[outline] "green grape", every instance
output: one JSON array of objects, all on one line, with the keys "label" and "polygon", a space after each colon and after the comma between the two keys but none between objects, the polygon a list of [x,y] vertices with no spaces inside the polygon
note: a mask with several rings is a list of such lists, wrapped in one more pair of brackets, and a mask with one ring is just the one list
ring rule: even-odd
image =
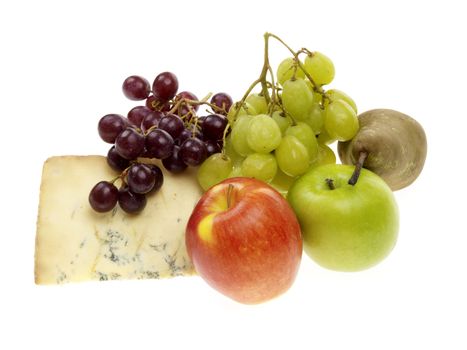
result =
[{"label": "green grape", "polygon": [[353,138],[357,133],[359,129],[359,124],[357,116],[355,112],[349,104],[343,100],[332,101],[327,107],[325,111],[324,126],[330,137],[339,141],[347,141]]},{"label": "green grape", "polygon": [[321,133],[323,129],[324,119],[324,111],[318,103],[313,103],[313,105],[309,115],[305,120],[306,123],[311,127],[315,134],[317,134]]},{"label": "green grape", "polygon": [[336,164],[336,158],[335,154],[332,149],[328,146],[323,144],[319,144],[319,150],[317,159],[311,164],[310,168],[312,168],[323,165],[330,164]]},{"label": "green grape", "polygon": [[310,159],[308,152],[306,148],[295,136],[291,135],[286,135],[282,140],[280,145],[275,151],[276,160],[280,169],[286,174],[293,177],[301,175],[305,173],[309,167]]},{"label": "green grape", "polygon": [[[256,115],[257,113],[253,106],[252,106],[248,103],[245,102],[238,113],[237,118],[244,115]],[[238,103],[233,104],[229,111],[227,115],[227,119],[231,125],[237,120],[234,120],[235,115],[238,108],[239,101]]]},{"label": "green grape", "polygon": [[282,97],[282,104],[285,109],[295,120],[302,121],[306,119],[310,113],[313,106],[313,94],[308,88],[304,80],[302,79],[297,79],[295,80],[288,80],[283,84]]},{"label": "green grape", "polygon": [[[277,71],[277,79],[279,83],[279,84],[283,85],[287,80],[291,79],[294,73],[294,58],[285,58],[279,65]],[[304,78],[305,76],[304,72],[297,66],[296,72],[295,75],[296,78]]]},{"label": "green grape", "polygon": [[[273,112],[283,112],[282,107],[277,103],[275,103],[272,108]],[[280,100],[281,100],[280,93],[279,91],[276,91],[276,97]]]},{"label": "green grape", "polygon": [[247,115],[254,116],[259,114],[251,104],[247,102],[245,102],[243,108],[246,111]]},{"label": "green grape", "polygon": [[309,75],[313,78],[314,82],[319,85],[325,85],[330,83],[334,79],[335,71],[334,65],[330,58],[323,54],[316,51],[309,55],[305,58],[304,65],[305,69]]},{"label": "green grape", "polygon": [[315,135],[313,131],[305,122],[299,122],[295,125],[290,127],[286,130],[286,135],[292,135],[296,137],[306,148],[311,162],[315,161],[317,157],[318,153],[318,143]]},{"label": "green grape", "polygon": [[238,166],[234,166],[231,172],[229,173],[228,178],[238,177],[242,177],[243,175],[241,171],[241,164]]},{"label": "green grape", "polygon": [[248,146],[247,137],[248,132],[250,123],[253,118],[247,115],[243,115],[238,117],[232,129],[231,133],[231,137],[232,145],[234,149],[238,154],[242,156],[246,156],[254,151]]},{"label": "green grape", "polygon": [[339,100],[343,100],[349,104],[353,109],[356,113],[358,113],[357,106],[353,99],[343,91],[335,89],[331,89],[326,91],[326,95],[329,96],[332,101]]},{"label": "green grape", "polygon": [[313,90],[313,99],[314,103],[321,104],[323,99],[323,95],[321,93],[315,92]]},{"label": "green grape", "polygon": [[226,140],[224,146],[224,151],[226,155],[230,158],[234,167],[240,165],[244,158],[244,157],[237,153],[234,148],[231,139],[232,137],[230,133],[226,138]]},{"label": "green grape", "polygon": [[273,187],[280,193],[284,196],[286,196],[289,189],[295,180],[296,178],[287,175],[279,169],[278,168],[276,175],[270,184]]},{"label": "green grape", "polygon": [[256,114],[267,114],[268,112],[268,105],[264,96],[254,93],[255,94],[251,94],[246,98],[245,102],[249,104],[255,110]]},{"label": "green grape", "polygon": [[311,82],[308,78],[304,78],[306,84],[308,88],[314,95],[315,98],[315,93],[313,84]]},{"label": "green grape", "polygon": [[316,92],[313,85],[309,79],[305,77],[304,79],[306,84],[309,89],[313,94],[313,99],[314,103],[321,103],[322,99],[322,94],[318,92]]},{"label": "green grape", "polygon": [[269,182],[273,179],[276,174],[277,170],[277,163],[275,157],[271,154],[267,154],[255,153],[248,156],[243,162],[241,168],[241,172],[243,176],[255,178],[261,180],[265,182]]},{"label": "green grape", "polygon": [[197,174],[197,178],[200,185],[205,191],[214,185],[222,181],[228,177],[233,168],[231,159],[227,156],[220,153],[217,153],[212,155],[203,162],[199,168]]},{"label": "green grape", "polygon": [[336,141],[336,139],[332,138],[327,132],[326,130],[323,130],[319,135],[317,138],[318,143],[324,145],[330,144]]},{"label": "green grape", "polygon": [[319,148],[318,158],[318,162],[322,165],[329,164],[336,164],[336,156],[332,149],[329,146],[325,145],[320,145]]},{"label": "green grape", "polygon": [[290,125],[292,125],[292,121],[290,117],[285,115],[286,114],[282,111],[275,111],[272,115],[272,119],[276,122],[279,127],[281,131],[282,136],[285,135],[285,132]]},{"label": "green grape", "polygon": [[252,119],[249,125],[247,133],[247,141],[249,148],[256,152],[261,153],[268,153],[272,151],[278,147],[281,141],[281,132],[279,127],[275,121],[267,115],[263,114],[250,118]]}]

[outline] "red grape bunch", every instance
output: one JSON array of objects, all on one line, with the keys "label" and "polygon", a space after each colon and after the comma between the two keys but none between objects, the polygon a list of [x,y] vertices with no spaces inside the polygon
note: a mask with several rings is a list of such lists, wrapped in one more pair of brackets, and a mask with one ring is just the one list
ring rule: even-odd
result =
[{"label": "red grape bunch", "polygon": [[[199,100],[196,95],[188,91],[177,92],[179,86],[177,76],[170,72],[161,72],[155,79],[151,87],[147,79],[136,75],[126,78],[122,86],[123,93],[128,99],[136,101],[145,101],[145,105],[136,106],[129,111],[126,118],[119,114],[108,114],[102,117],[98,124],[98,132],[102,140],[112,145],[107,154],[107,164],[121,175],[112,181],[101,181],[94,186],[89,195],[90,206],[97,212],[107,212],[113,210],[117,203],[126,213],[137,213],[144,209],[146,202],[146,195],[157,192],[163,184],[163,173],[157,165],[146,163],[144,159],[160,159],[163,167],[172,173],[181,173],[189,166],[198,167],[208,156],[222,151],[228,124],[226,116],[232,104],[232,98],[226,93],[216,93],[207,103],[207,99]],[[207,105],[211,110],[208,116],[198,116],[199,105]],[[122,182],[119,190],[115,184],[116,179]]]}]

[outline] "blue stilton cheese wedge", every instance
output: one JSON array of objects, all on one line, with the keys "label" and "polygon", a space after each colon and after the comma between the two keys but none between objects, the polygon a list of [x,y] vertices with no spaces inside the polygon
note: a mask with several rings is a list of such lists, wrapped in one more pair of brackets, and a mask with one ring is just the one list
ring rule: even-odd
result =
[{"label": "blue stilton cheese wedge", "polygon": [[192,171],[188,170],[183,174],[173,175],[162,169],[164,176],[164,184],[158,193],[149,195],[146,208],[139,215],[128,215],[118,207],[110,213],[100,214],[93,211],[88,204],[89,191],[100,180],[110,180],[117,175],[107,165],[105,157],[97,156],[62,156],[49,158],[44,164],[42,177],[36,239],[35,262],[35,280],[37,284],[57,284],[80,281],[130,279],[153,279],[194,274],[194,269],[186,251],[185,242],[185,229],[187,221],[202,192]]}]

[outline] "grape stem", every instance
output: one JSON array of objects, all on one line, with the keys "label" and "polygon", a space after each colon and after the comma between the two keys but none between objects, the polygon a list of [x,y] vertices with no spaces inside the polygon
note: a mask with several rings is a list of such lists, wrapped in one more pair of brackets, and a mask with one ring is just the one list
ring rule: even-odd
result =
[{"label": "grape stem", "polygon": [[353,186],[357,183],[359,177],[364,163],[368,156],[368,152],[362,151],[364,152],[360,152],[358,162],[356,163],[354,171],[351,177],[347,183]]},{"label": "grape stem", "polygon": [[302,48],[302,49],[297,52],[296,52],[281,39],[281,38],[274,34],[270,33],[265,33],[265,36],[271,37],[277,40],[278,41],[285,47],[289,50],[296,60],[298,66],[303,72],[308,79],[309,79],[313,86],[314,91],[324,96],[326,95],[324,89],[320,86],[314,82],[313,78],[310,75],[305,69],[303,65],[300,61],[298,57],[300,53],[304,53],[311,54],[311,52],[307,49]]},{"label": "grape stem", "polygon": [[275,103],[275,95],[276,97],[275,89],[274,78],[272,70],[269,63],[269,33],[264,33],[264,60],[262,69],[259,78],[252,83],[244,94],[241,100],[236,105],[236,111],[233,117],[233,122],[235,121],[239,113],[242,106],[244,106],[246,99],[254,88],[260,83],[262,87],[262,93],[265,99],[267,104],[269,105],[271,101],[271,96],[269,92],[268,85],[267,77],[268,71],[272,77],[271,90],[272,88],[273,103]]},{"label": "grape stem", "polygon": [[147,136],[149,133],[158,128],[158,126],[156,125],[151,126],[148,130],[147,129],[144,133],[144,136]]},{"label": "grape stem", "polygon": [[[323,96],[323,102],[326,98],[330,101],[329,96],[327,96],[324,90],[320,85],[316,84],[299,59],[299,55],[303,53],[309,55],[313,55],[313,53],[307,49],[303,48],[296,52],[279,37],[272,33],[266,32],[264,35],[264,60],[262,69],[259,78],[252,83],[247,90],[240,101],[236,103],[236,111],[233,117],[232,124],[236,119],[242,106],[244,106],[246,99],[254,88],[259,84],[261,84],[262,94],[270,107],[268,112],[272,115],[274,109],[274,105],[277,104],[277,99],[276,86],[274,82],[274,75],[269,62],[269,38],[273,38],[280,43],[291,52],[297,65],[309,80],[313,86],[313,90]],[[268,72],[272,81],[270,83],[267,79]],[[269,92],[269,87],[271,90],[271,95]]]},{"label": "grape stem", "polygon": [[130,169],[134,163],[133,163],[124,170],[122,172],[119,177],[122,182],[122,184],[125,184],[126,183],[125,179]]},{"label": "grape stem", "polygon": [[[230,125],[228,122],[224,130],[223,135],[222,141],[223,141],[222,145],[225,145],[226,143],[226,139],[229,128],[230,130]],[[222,147],[222,150],[221,152],[224,156],[225,154],[225,147]]]},{"label": "grape stem", "polygon": [[[198,118],[193,118],[195,119],[194,121],[194,125],[192,133],[192,137],[195,138],[198,125]],[[190,106],[189,107],[190,111],[194,117],[195,116],[196,116],[194,109]]]},{"label": "grape stem", "polygon": [[122,185],[126,183],[125,180],[126,177],[130,169],[133,164],[133,163],[125,169],[120,173],[121,174],[117,176],[108,182],[115,184],[116,181],[119,180],[122,182]]},{"label": "grape stem", "polygon": [[269,62],[269,37],[268,39],[267,32],[264,36],[264,60],[263,67],[261,72],[260,77],[262,88],[262,92],[266,101],[266,102],[269,106],[271,99],[268,88],[266,79],[268,72],[272,72]]},{"label": "grape stem", "polygon": [[253,82],[244,94],[241,100],[235,104],[236,110],[236,111],[233,117],[232,123],[235,122],[236,119],[239,113],[241,108],[244,104],[246,99],[254,88],[255,88],[257,84],[261,83],[261,78],[258,78]]},{"label": "grape stem", "polygon": [[287,117],[288,116],[291,120],[292,122],[292,126],[296,126],[297,124],[296,120],[293,117],[284,107],[283,110],[283,111]]},{"label": "grape stem", "polygon": [[222,112],[225,110],[224,109],[217,106],[206,101],[212,96],[212,93],[208,93],[204,98],[198,101],[199,100],[192,100],[184,98],[181,99],[177,101],[177,102],[168,113],[169,114],[176,112],[181,106],[182,104],[186,104],[187,106],[206,105],[212,108],[214,112]]},{"label": "grape stem", "polygon": [[118,176],[109,181],[110,183],[114,184],[117,180],[121,178],[121,175]]}]

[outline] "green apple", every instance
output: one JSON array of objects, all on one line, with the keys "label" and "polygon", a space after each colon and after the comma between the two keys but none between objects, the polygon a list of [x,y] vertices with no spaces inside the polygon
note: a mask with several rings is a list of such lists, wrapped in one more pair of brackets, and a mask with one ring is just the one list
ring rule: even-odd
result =
[{"label": "green apple", "polygon": [[356,167],[347,165],[333,164],[316,167],[297,179],[289,190],[287,198],[298,218],[302,229],[305,252],[320,265],[327,268],[340,271],[358,271],[374,266],[386,257],[392,251],[397,239],[399,222],[397,205],[394,196],[387,184],[377,175],[366,169],[362,169],[354,186],[348,183],[353,174]]}]

